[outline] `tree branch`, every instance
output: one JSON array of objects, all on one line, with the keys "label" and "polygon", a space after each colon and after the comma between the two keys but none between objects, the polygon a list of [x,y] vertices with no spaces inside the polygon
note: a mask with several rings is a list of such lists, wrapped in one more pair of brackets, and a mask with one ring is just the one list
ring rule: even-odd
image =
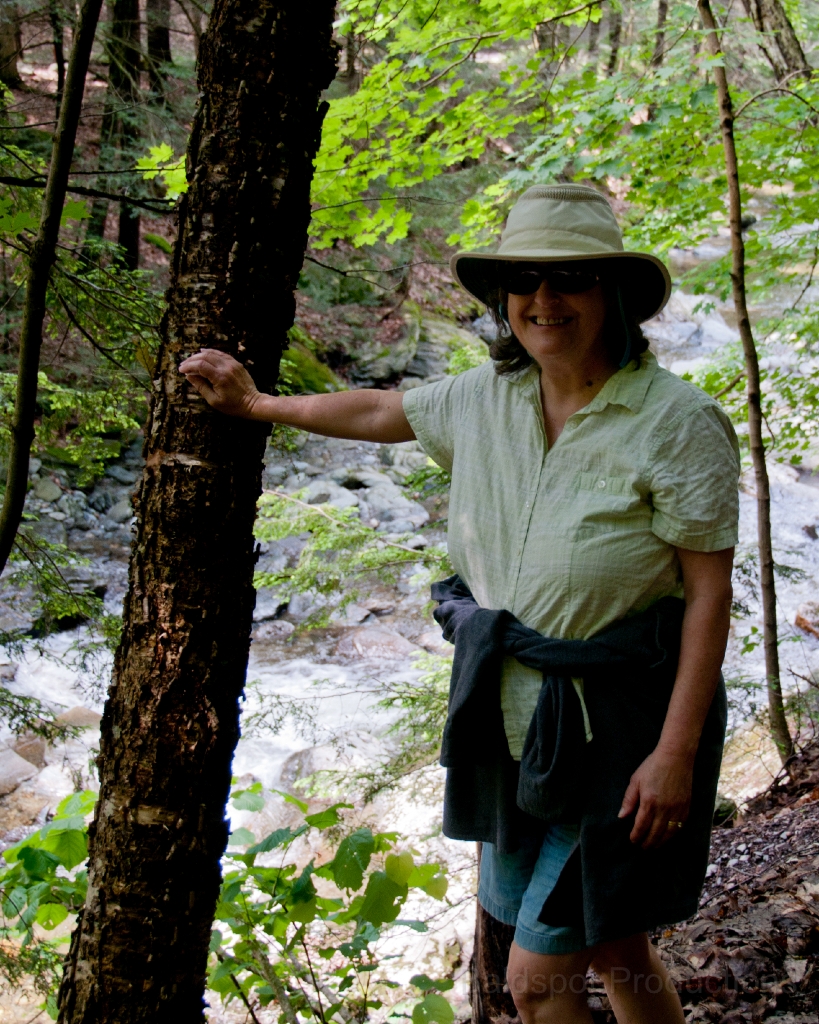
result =
[{"label": "tree branch", "polygon": [[29,457],[33,439],[40,353],[48,283],[54,259],[80,115],[86,76],[102,0],[84,0],[75,32],[63,100],[53,144],[50,168],[44,193],[39,231],[31,249],[21,332],[16,394],[10,434],[7,483],[0,520],[0,573],[6,565],[21,519],[27,490]]},{"label": "tree branch", "polygon": [[[173,205],[173,201],[160,199],[152,200],[144,200],[119,194],[114,194],[91,188],[73,185],[65,185],[64,192],[95,198],[102,198],[142,208],[158,213],[165,213]],[[43,189],[47,187],[47,180],[39,177],[24,178],[0,175],[0,184],[18,187]],[[162,204],[157,206],[152,204]]]}]

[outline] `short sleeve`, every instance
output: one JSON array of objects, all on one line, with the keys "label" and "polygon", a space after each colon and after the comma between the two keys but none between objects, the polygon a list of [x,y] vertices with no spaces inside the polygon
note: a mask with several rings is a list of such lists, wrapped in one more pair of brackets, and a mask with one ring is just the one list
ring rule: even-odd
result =
[{"label": "short sleeve", "polygon": [[424,452],[446,471],[451,472],[454,459],[455,435],[465,378],[469,377],[472,370],[464,374],[444,379],[409,390],[404,394],[403,410]]},{"label": "short sleeve", "polygon": [[739,496],[738,491],[740,464],[738,443],[732,425],[721,407],[715,403],[700,405],[671,420],[654,453],[651,466],[651,484],[653,508],[652,532],[673,546],[700,552],[713,552],[734,546],[738,539]]}]

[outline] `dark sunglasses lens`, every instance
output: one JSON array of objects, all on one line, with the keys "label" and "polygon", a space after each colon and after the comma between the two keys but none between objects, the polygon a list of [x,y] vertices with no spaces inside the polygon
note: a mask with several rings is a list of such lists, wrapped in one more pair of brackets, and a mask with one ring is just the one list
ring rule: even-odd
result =
[{"label": "dark sunglasses lens", "polygon": [[502,284],[510,294],[521,295],[527,295],[532,294],[538,290],[543,279],[543,275],[539,270],[511,268],[502,275]]},{"label": "dark sunglasses lens", "polygon": [[598,281],[597,275],[584,271],[553,270],[548,272],[544,275],[552,290],[565,294],[577,294],[590,290]]},{"label": "dark sunglasses lens", "polygon": [[535,293],[545,278],[553,291],[565,294],[577,294],[590,290],[599,280],[597,275],[584,270],[566,270],[546,268],[536,268],[512,265],[501,269],[501,285],[508,293],[516,295],[529,295]]}]

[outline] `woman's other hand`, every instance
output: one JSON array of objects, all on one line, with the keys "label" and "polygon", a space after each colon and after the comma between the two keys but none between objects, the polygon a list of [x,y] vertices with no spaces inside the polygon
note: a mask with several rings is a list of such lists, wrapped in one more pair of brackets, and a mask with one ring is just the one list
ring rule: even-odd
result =
[{"label": "woman's other hand", "polygon": [[626,817],[637,811],[630,838],[633,843],[641,845],[643,849],[656,848],[671,839],[679,831],[679,827],[668,822],[685,822],[688,816],[692,789],[693,762],[684,756],[669,754],[657,747],[642,763],[632,776],[618,817]]},{"label": "woman's other hand", "polygon": [[213,408],[226,414],[248,419],[263,418],[254,414],[263,397],[257,389],[250,375],[242,364],[226,353],[219,350],[204,349],[182,362],[179,368],[193,386]]}]

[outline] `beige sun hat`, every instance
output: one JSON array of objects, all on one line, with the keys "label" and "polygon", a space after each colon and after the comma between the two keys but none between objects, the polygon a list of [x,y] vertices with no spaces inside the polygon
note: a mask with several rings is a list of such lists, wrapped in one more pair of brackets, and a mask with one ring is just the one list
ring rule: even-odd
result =
[{"label": "beige sun hat", "polygon": [[602,194],[591,187],[577,184],[531,186],[511,208],[497,252],[459,252],[452,257],[450,265],[455,280],[484,304],[495,283],[497,262],[564,262],[586,260],[616,261],[617,280],[638,322],[647,320],[659,313],[670,297],[671,283],[669,272],[661,260],[651,254],[625,251],[621,232],[609,203]]}]

